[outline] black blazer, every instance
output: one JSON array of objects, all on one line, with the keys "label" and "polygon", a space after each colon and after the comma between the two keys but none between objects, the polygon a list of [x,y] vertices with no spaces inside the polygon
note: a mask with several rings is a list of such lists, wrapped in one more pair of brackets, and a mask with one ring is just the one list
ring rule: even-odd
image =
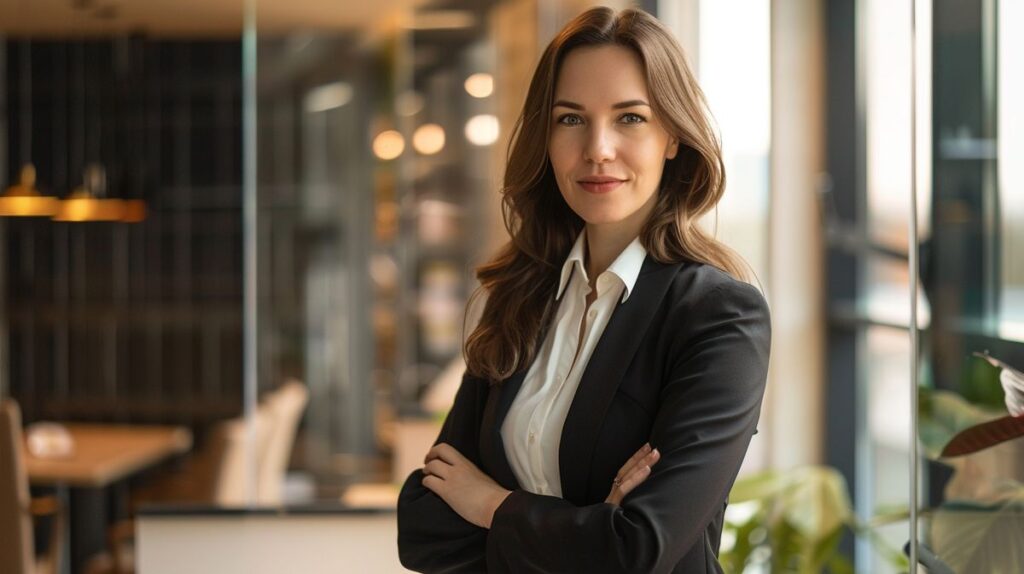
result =
[{"label": "black blazer", "polygon": [[[688,574],[721,571],[717,557],[728,494],[756,428],[767,375],[770,341],[769,311],[758,290],[710,266],[693,263],[662,265],[647,257],[630,297],[616,308],[587,365],[563,426],[559,454],[563,499],[521,491],[505,455],[499,428],[526,375],[524,370],[495,386],[466,374],[437,441],[449,443],[500,484],[512,492],[495,513],[490,531],[466,522],[422,483],[422,470],[413,471],[403,486],[398,503],[398,546],[401,563],[412,570],[431,573],[590,573],[619,572]],[[603,503],[620,466],[647,441],[662,452],[649,477],[617,506]]]}]

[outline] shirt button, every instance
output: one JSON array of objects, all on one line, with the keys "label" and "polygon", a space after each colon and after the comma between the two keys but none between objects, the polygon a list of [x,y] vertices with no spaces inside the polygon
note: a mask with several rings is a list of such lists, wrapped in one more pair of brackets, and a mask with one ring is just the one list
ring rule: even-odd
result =
[{"label": "shirt button", "polygon": [[597,311],[596,309],[593,309],[588,312],[588,317],[589,319],[593,319],[596,317]]},{"label": "shirt button", "polygon": [[531,444],[535,442],[535,433],[532,431],[530,431],[529,434],[529,443],[531,443]]}]

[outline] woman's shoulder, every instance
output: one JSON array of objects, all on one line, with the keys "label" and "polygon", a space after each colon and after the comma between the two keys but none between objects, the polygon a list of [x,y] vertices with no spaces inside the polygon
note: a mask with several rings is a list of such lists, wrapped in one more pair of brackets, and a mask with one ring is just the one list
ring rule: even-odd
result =
[{"label": "woman's shoulder", "polygon": [[672,307],[685,311],[741,310],[768,314],[768,303],[762,292],[757,286],[733,276],[725,271],[710,264],[695,262],[682,262],[668,265],[673,268],[671,282],[666,295]]}]

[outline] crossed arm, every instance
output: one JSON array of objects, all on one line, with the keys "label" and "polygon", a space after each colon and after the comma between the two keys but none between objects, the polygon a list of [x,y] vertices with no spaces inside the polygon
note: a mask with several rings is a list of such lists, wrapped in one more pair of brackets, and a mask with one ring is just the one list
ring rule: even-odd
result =
[{"label": "crossed arm", "polygon": [[[441,497],[447,505],[466,521],[481,528],[490,529],[494,514],[504,501],[512,492],[499,485],[456,449],[447,443],[438,443],[426,454],[422,485]],[[625,496],[650,475],[651,467],[660,457],[659,451],[646,444],[632,456],[620,470],[612,485],[605,502],[617,506]]]},{"label": "crossed arm", "polygon": [[579,507],[559,498],[503,489],[479,469],[479,430],[487,389],[487,383],[466,376],[436,445],[428,455],[425,468],[412,473],[404,485],[399,502],[399,555],[405,567],[422,572],[668,572],[701,539],[704,529],[720,508],[736,475],[757,422],[767,369],[769,338],[767,307],[753,288],[743,285],[699,310],[700,316],[691,318],[699,328],[677,344],[649,442],[658,446],[659,461],[638,461],[620,477],[632,476],[636,489],[629,498]]}]

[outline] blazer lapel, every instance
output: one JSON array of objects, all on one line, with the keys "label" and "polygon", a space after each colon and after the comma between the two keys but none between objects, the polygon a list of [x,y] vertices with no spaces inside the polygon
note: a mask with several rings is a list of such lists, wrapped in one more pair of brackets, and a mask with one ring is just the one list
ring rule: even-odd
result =
[{"label": "blazer lapel", "polygon": [[679,266],[659,264],[647,256],[633,291],[627,301],[618,305],[611,317],[589,360],[567,415],[562,431],[559,453],[560,474],[563,498],[579,505],[585,504],[587,499],[587,482],[596,439],[608,408],[624,374],[634,356],[652,318],[659,307]]},{"label": "blazer lapel", "polygon": [[482,462],[491,472],[491,477],[502,486],[513,491],[520,487],[507,459],[501,434],[501,427],[513,401],[524,380],[527,370],[526,368],[510,377],[495,387],[490,387],[481,423],[480,446],[480,454]]}]

